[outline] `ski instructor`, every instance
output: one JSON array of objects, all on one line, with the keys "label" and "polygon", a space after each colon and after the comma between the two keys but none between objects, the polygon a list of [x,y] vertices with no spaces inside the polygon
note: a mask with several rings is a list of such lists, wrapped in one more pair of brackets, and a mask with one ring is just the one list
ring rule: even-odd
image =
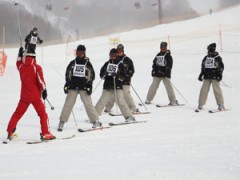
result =
[{"label": "ski instructor", "polygon": [[45,109],[42,99],[45,100],[47,97],[47,93],[46,86],[43,75],[42,68],[36,63],[36,59],[33,52],[30,53],[30,56],[27,52],[23,57],[24,52],[22,46],[19,50],[18,56],[16,64],[20,75],[21,83],[21,94],[20,99],[18,105],[9,122],[7,129],[8,135],[7,139],[9,140],[13,139],[17,124],[28,108],[30,104],[32,104],[37,113],[40,118],[41,130],[41,140],[50,140],[55,139],[55,135],[54,137],[49,130],[48,116]]}]

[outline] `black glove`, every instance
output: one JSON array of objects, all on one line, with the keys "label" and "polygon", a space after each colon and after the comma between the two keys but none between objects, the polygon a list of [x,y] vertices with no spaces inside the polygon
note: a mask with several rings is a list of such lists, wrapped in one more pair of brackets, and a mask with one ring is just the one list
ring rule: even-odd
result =
[{"label": "black glove", "polygon": [[67,82],[64,86],[64,93],[67,94],[68,94],[69,90],[69,86]]},{"label": "black glove", "polygon": [[24,53],[23,47],[21,47],[19,48],[18,57],[23,57],[23,53]]},{"label": "black glove", "polygon": [[39,43],[42,44],[43,42],[43,40],[39,39]]},{"label": "black glove", "polygon": [[42,97],[44,101],[47,97],[47,90],[46,89],[42,91]]},{"label": "black glove", "polygon": [[153,69],[151,75],[154,76],[155,76],[155,71]]},{"label": "black glove", "polygon": [[203,81],[203,74],[201,72],[198,78],[199,81]]},{"label": "black glove", "polygon": [[91,95],[92,93],[92,83],[90,82],[88,82],[86,86],[86,90],[88,95]]},{"label": "black glove", "polygon": [[222,79],[222,74],[219,74],[216,78],[217,81],[221,81]]}]

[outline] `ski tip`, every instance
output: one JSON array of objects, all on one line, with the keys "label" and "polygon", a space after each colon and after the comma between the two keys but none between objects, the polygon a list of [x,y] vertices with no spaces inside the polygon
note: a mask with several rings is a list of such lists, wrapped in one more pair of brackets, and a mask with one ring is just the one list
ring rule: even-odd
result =
[{"label": "ski tip", "polygon": [[198,109],[196,109],[195,112],[200,112],[200,110]]},{"label": "ski tip", "polygon": [[78,132],[84,132],[84,130],[82,129],[78,129]]}]

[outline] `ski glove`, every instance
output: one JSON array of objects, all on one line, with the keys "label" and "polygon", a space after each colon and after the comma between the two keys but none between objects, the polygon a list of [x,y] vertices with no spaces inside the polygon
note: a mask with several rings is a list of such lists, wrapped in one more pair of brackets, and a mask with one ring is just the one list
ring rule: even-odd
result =
[{"label": "ski glove", "polygon": [[23,47],[21,47],[19,48],[18,57],[23,57],[23,53],[24,53]]},{"label": "ski glove", "polygon": [[222,79],[222,74],[219,74],[216,78],[217,81],[221,81]]},{"label": "ski glove", "polygon": [[92,83],[90,82],[88,82],[86,86],[86,90],[88,95],[91,95],[92,93]]},{"label": "ski glove", "polygon": [[47,97],[47,90],[46,89],[42,91],[42,97],[44,101]]},{"label": "ski glove", "polygon": [[203,74],[201,72],[198,78],[199,81],[203,81]]},{"label": "ski glove", "polygon": [[67,82],[64,86],[64,93],[67,94],[68,94],[69,90],[69,86]]},{"label": "ski glove", "polygon": [[39,39],[39,43],[42,44],[43,42],[43,40]]}]

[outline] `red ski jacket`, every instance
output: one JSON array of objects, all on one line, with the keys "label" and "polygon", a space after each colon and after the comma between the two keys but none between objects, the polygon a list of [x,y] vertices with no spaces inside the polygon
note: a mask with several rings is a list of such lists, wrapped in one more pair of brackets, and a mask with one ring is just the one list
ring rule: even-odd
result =
[{"label": "red ski jacket", "polygon": [[18,57],[16,65],[17,65],[17,69],[19,70],[21,82],[21,100],[29,102],[31,102],[37,99],[40,99],[41,97],[41,91],[45,89],[46,87],[41,66],[38,65],[37,66],[35,57],[28,56],[24,57]]}]

